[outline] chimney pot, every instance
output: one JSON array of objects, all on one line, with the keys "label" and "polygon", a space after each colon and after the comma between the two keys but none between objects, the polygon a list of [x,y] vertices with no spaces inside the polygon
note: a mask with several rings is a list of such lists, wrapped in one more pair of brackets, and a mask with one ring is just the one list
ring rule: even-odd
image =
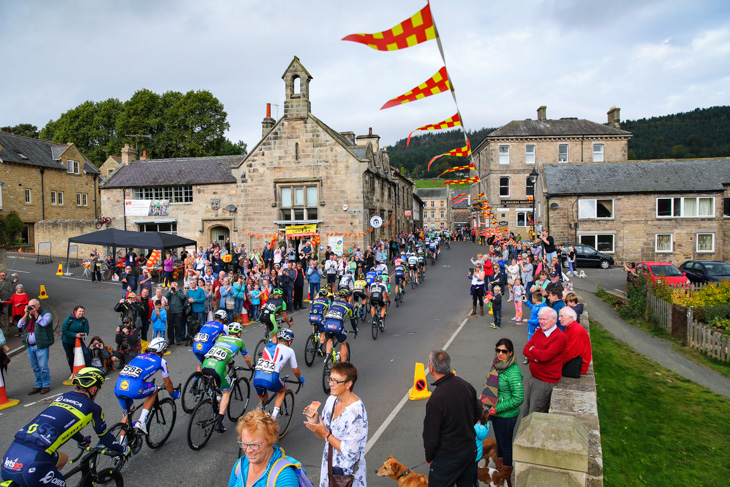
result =
[{"label": "chimney pot", "polygon": [[547,107],[545,106],[540,106],[537,110],[537,115],[538,121],[545,121],[547,120],[546,115],[546,111]]},{"label": "chimney pot", "polygon": [[267,103],[266,106],[266,117],[269,118],[271,117],[271,103]]},{"label": "chimney pot", "polygon": [[372,135],[372,127],[369,127],[369,135]]},{"label": "chimney pot", "polygon": [[613,106],[607,113],[607,125],[616,128],[620,128],[620,108]]}]

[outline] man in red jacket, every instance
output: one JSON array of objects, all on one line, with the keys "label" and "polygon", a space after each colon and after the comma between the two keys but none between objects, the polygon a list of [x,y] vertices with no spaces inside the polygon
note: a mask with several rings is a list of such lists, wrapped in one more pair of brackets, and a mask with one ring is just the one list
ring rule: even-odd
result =
[{"label": "man in red jacket", "polygon": [[[567,342],[566,350],[564,360],[566,364],[572,360],[580,358],[582,361],[580,368],[580,375],[586,374],[592,358],[592,350],[589,336],[587,332],[580,323],[576,322],[577,314],[572,308],[566,306],[559,311],[559,321],[565,328],[565,334]],[[566,374],[564,369],[563,376],[574,376]],[[574,368],[577,370],[577,363]]]},{"label": "man in red jacket", "polygon": [[549,409],[552,390],[561,377],[567,340],[564,334],[557,326],[557,312],[551,308],[545,307],[539,311],[539,327],[524,348],[523,355],[529,360],[531,376],[525,383],[525,400],[523,406],[523,417],[533,412],[542,412],[547,413]]}]

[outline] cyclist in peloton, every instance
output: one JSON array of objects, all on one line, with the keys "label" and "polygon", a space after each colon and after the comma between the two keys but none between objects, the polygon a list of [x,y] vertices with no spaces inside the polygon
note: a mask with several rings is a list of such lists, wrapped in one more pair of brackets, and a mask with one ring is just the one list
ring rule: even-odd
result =
[{"label": "cyclist in peloton", "polygon": [[225,310],[217,310],[214,316],[214,321],[206,323],[194,337],[193,352],[199,362],[196,369],[199,373],[201,370],[201,365],[207,353],[213,346],[219,336],[226,335],[226,325],[228,321],[228,317]]},{"label": "cyclist in peloton", "polygon": [[58,450],[70,439],[76,440],[79,444],[90,445],[91,437],[81,434],[81,430],[90,422],[102,443],[108,448],[124,455],[128,455],[130,450],[115,442],[113,435],[109,433],[104,418],[102,408],[94,402],[104,382],[104,376],[98,368],[86,367],[77,372],[72,381],[76,389],[56,397],[50,405],[16,433],[15,438],[3,458],[1,474],[3,480],[12,481],[22,487],[34,487],[42,485],[66,486],[65,478],[60,471],[68,461],[68,455]]},{"label": "cyclist in peloton", "polygon": [[412,275],[411,277],[415,280],[416,284],[419,284],[418,275],[418,269],[420,265],[419,262],[419,258],[415,254],[411,252],[408,256],[407,263],[408,261],[408,266]]},{"label": "cyclist in peloton", "polygon": [[309,316],[309,321],[313,328],[313,333],[317,331],[320,333],[319,339],[320,341],[318,351],[323,356],[324,352],[325,337],[324,330],[324,317],[330,305],[329,292],[325,289],[321,289],[319,293],[318,297],[313,300]]},{"label": "cyclist in peloton", "polygon": [[405,293],[405,288],[401,286],[405,283],[406,277],[406,273],[405,268],[403,264],[403,260],[399,258],[395,260],[394,267],[395,278],[396,288],[396,296],[402,288],[404,295]]},{"label": "cyclist in peloton", "polygon": [[344,328],[344,320],[349,316],[351,320],[351,325],[356,338],[358,331],[353,318],[354,314],[351,302],[351,294],[349,290],[345,289],[340,292],[338,297],[334,300],[325,316],[325,323],[324,327],[326,335],[326,355],[330,355],[333,344],[332,340],[335,338],[341,343],[342,355],[341,360],[346,362],[347,356],[347,346],[346,342],[347,336],[347,332]]},{"label": "cyclist in peloton", "polygon": [[222,398],[220,402],[219,411],[215,427],[215,431],[222,433],[228,430],[222,423],[224,415],[229,403],[231,394],[230,369],[234,364],[233,360],[240,351],[248,367],[254,367],[246,348],[245,344],[241,338],[243,328],[239,322],[233,322],[228,327],[228,335],[219,336],[214,345],[206,354],[202,366],[202,372],[212,377],[216,386],[220,389]]},{"label": "cyclist in peloton", "polygon": [[[148,433],[146,424],[149,413],[157,398],[158,387],[153,382],[146,382],[160,369],[165,388],[173,399],[178,399],[181,391],[176,391],[170,378],[167,363],[163,356],[167,348],[167,341],[159,337],[152,340],[144,353],[132,359],[120,372],[115,387],[115,394],[123,410],[122,422],[127,423],[126,411],[132,407],[133,400],[145,398],[140,418],[134,423],[134,427],[146,435]],[[125,445],[127,439],[123,439],[121,444]]]},{"label": "cyclist in peloton", "polygon": [[284,365],[289,362],[296,377],[302,383],[306,380],[301,375],[297,363],[295,353],[290,347],[294,339],[294,333],[288,329],[283,329],[278,332],[277,339],[267,344],[261,357],[258,361],[254,375],[253,383],[259,397],[259,408],[263,408],[263,406],[268,400],[268,391],[277,393],[275,404],[271,417],[275,420],[285,397],[286,389],[285,383],[280,378],[280,372]]},{"label": "cyclist in peloton", "polygon": [[367,273],[365,277],[365,280],[368,286],[375,282],[377,275],[376,269],[373,266]]},{"label": "cyclist in peloton", "polygon": [[375,317],[375,306],[378,305],[381,307],[380,312],[380,319],[383,320],[386,314],[386,306],[385,301],[389,301],[389,295],[386,282],[382,281],[379,281],[372,284],[369,289],[370,302],[372,306],[371,309],[371,317]]},{"label": "cyclist in peloton", "polygon": [[266,325],[267,329],[271,334],[271,340],[275,341],[277,336],[278,328],[278,324],[276,320],[276,315],[281,312],[290,329],[294,321],[288,317],[286,303],[283,298],[283,290],[279,288],[275,288],[272,295],[261,308],[259,320],[262,324]]}]

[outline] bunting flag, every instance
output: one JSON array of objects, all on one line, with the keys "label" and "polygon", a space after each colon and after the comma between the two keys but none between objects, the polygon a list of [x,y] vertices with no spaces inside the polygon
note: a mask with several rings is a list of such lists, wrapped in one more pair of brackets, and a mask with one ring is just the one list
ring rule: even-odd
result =
[{"label": "bunting flag", "polygon": [[463,197],[469,196],[470,193],[462,193],[455,196],[451,199],[451,200],[453,204],[454,200],[459,199]]},{"label": "bunting flag", "polygon": [[442,185],[443,186],[447,184],[457,184],[474,183],[479,181],[479,178],[475,176],[476,177],[465,178],[467,179],[455,180],[448,180],[443,182]]},{"label": "bunting flag", "polygon": [[453,127],[462,125],[459,112],[458,112],[453,116],[436,124],[431,124],[425,125],[414,130],[408,135],[407,142],[407,148],[409,145],[412,134],[418,131],[440,130]]},{"label": "bunting flag", "polygon": [[381,108],[381,110],[421,99],[453,89],[449,80],[445,65],[433,76],[425,82],[402,95],[392,99],[385,103]]},{"label": "bunting flag", "polygon": [[[452,172],[468,170],[475,170],[475,166],[471,162],[469,165],[461,166],[456,166],[446,170],[437,176],[436,179],[437,179],[443,175]],[[434,181],[434,185],[435,187],[435,183]]]},{"label": "bunting flag", "polygon": [[273,237],[270,243],[269,247],[271,248],[275,245],[278,235],[279,234],[273,234]]},{"label": "bunting flag", "polygon": [[360,43],[377,50],[382,51],[392,51],[407,48],[436,38],[437,34],[435,26],[433,21],[429,3],[424,8],[408,19],[388,30],[372,34],[354,34],[346,36],[342,40]]},{"label": "bunting flag", "polygon": [[467,144],[461,148],[455,149],[446,153],[438,155],[432,158],[429,162],[427,167],[427,171],[430,170],[430,165],[437,159],[444,156],[467,157],[471,155],[470,143],[467,139]]}]

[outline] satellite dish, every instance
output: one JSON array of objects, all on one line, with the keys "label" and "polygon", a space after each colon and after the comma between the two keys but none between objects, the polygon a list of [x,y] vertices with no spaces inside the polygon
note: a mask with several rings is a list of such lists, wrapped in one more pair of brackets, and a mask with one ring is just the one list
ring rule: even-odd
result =
[{"label": "satellite dish", "polygon": [[553,203],[550,204],[550,209],[553,210],[557,210],[559,207],[558,203],[553,202]]},{"label": "satellite dish", "polygon": [[231,204],[226,207],[226,210],[230,212],[235,212],[237,211],[237,207]]},{"label": "satellite dish", "polygon": [[342,206],[342,210],[345,211],[348,209],[348,205],[344,204]]}]

